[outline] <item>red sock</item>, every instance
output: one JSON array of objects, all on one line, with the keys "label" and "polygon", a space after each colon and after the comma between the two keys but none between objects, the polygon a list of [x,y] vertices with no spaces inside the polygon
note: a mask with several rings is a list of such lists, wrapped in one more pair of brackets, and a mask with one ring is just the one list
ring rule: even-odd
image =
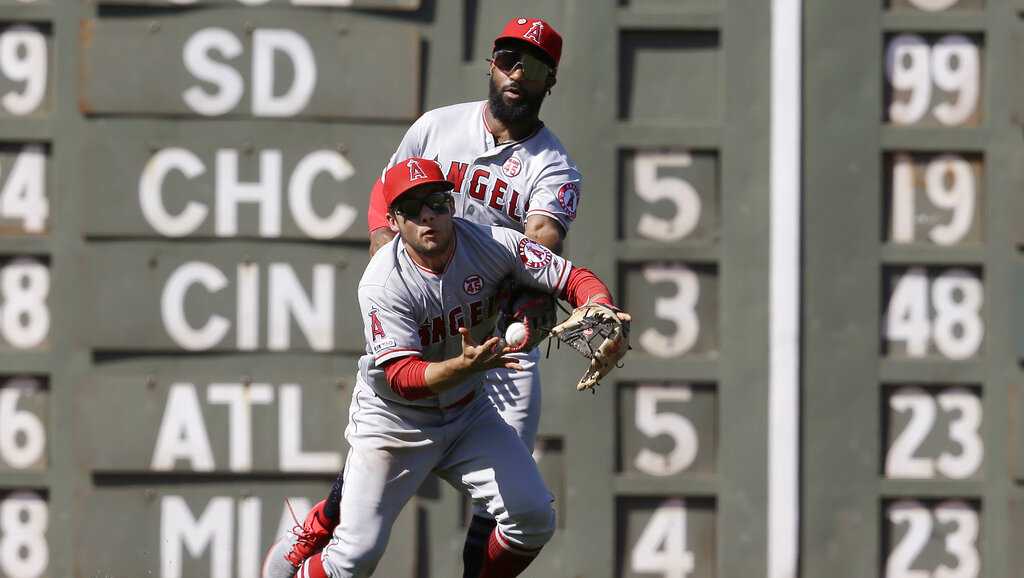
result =
[{"label": "red sock", "polygon": [[523,572],[536,557],[540,550],[526,550],[507,543],[500,535],[496,527],[489,539],[486,556],[479,578],[513,578]]},{"label": "red sock", "polygon": [[304,561],[296,573],[295,578],[330,578],[324,570],[321,558],[322,553],[318,551],[318,553]]}]

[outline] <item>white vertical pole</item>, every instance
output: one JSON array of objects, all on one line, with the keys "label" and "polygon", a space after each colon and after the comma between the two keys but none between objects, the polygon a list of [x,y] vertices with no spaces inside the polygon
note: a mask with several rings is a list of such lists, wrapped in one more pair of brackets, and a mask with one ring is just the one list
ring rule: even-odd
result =
[{"label": "white vertical pole", "polygon": [[801,87],[802,54],[801,0],[772,0],[771,53],[771,137],[770,191],[771,196],[770,263],[770,344],[768,504],[768,578],[796,578],[798,573],[799,525],[799,443],[800,299]]}]

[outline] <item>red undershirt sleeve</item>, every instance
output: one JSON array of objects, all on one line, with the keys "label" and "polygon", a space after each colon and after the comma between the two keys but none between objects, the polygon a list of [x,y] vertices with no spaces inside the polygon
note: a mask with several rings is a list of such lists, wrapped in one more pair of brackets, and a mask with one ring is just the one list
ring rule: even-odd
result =
[{"label": "red undershirt sleeve", "polygon": [[368,210],[368,232],[372,232],[380,228],[389,226],[386,219],[387,207],[384,199],[382,179],[378,178],[373,187],[370,194],[370,200]]},{"label": "red undershirt sleeve", "polygon": [[426,368],[430,363],[417,356],[406,356],[386,362],[384,366],[384,370],[387,381],[392,390],[403,398],[413,401],[436,395],[426,384],[425,379]]},{"label": "red undershirt sleeve", "polygon": [[575,308],[585,304],[592,296],[602,294],[606,295],[593,301],[615,307],[614,303],[610,297],[611,293],[605,284],[591,271],[585,267],[573,266],[561,296]]}]

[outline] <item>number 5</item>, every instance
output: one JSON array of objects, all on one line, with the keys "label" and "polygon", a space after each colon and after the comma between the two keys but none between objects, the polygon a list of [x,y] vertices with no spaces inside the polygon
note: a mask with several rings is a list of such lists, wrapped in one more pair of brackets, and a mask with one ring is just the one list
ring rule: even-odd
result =
[{"label": "number 5", "polygon": [[640,235],[652,239],[666,242],[681,239],[692,233],[698,224],[701,211],[701,200],[695,189],[685,180],[675,177],[658,177],[659,168],[686,167],[692,165],[692,157],[685,153],[637,153],[634,162],[634,174],[636,193],[642,200],[652,203],[662,200],[670,200],[675,206],[675,216],[671,219],[660,218],[646,212],[642,214],[637,225],[637,230]]},{"label": "number 5", "polygon": [[669,476],[682,471],[689,467],[695,459],[698,451],[698,435],[691,422],[681,415],[669,412],[658,413],[657,404],[661,401],[688,402],[692,396],[691,388],[687,386],[670,386],[644,385],[636,388],[636,408],[635,417],[637,430],[651,438],[666,434],[674,440],[674,449],[666,455],[656,453],[646,448],[641,449],[635,460],[636,467],[644,473],[655,476]]}]

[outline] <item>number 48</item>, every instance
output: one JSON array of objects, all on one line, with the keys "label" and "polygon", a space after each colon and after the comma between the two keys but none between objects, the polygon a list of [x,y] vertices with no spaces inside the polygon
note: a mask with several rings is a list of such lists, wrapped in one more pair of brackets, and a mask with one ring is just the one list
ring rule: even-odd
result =
[{"label": "number 48", "polygon": [[[929,290],[929,279],[923,267],[913,267],[900,277],[889,300],[884,328],[885,339],[889,342],[902,341],[906,343],[906,349],[908,357],[923,357],[927,354],[929,341],[933,341],[937,350],[948,358],[956,360],[968,359],[976,354],[982,343],[984,335],[984,326],[980,313],[984,297],[984,293],[981,281],[969,271],[962,269],[949,269],[934,279]],[[929,316],[929,297],[934,313],[934,320]]]}]

